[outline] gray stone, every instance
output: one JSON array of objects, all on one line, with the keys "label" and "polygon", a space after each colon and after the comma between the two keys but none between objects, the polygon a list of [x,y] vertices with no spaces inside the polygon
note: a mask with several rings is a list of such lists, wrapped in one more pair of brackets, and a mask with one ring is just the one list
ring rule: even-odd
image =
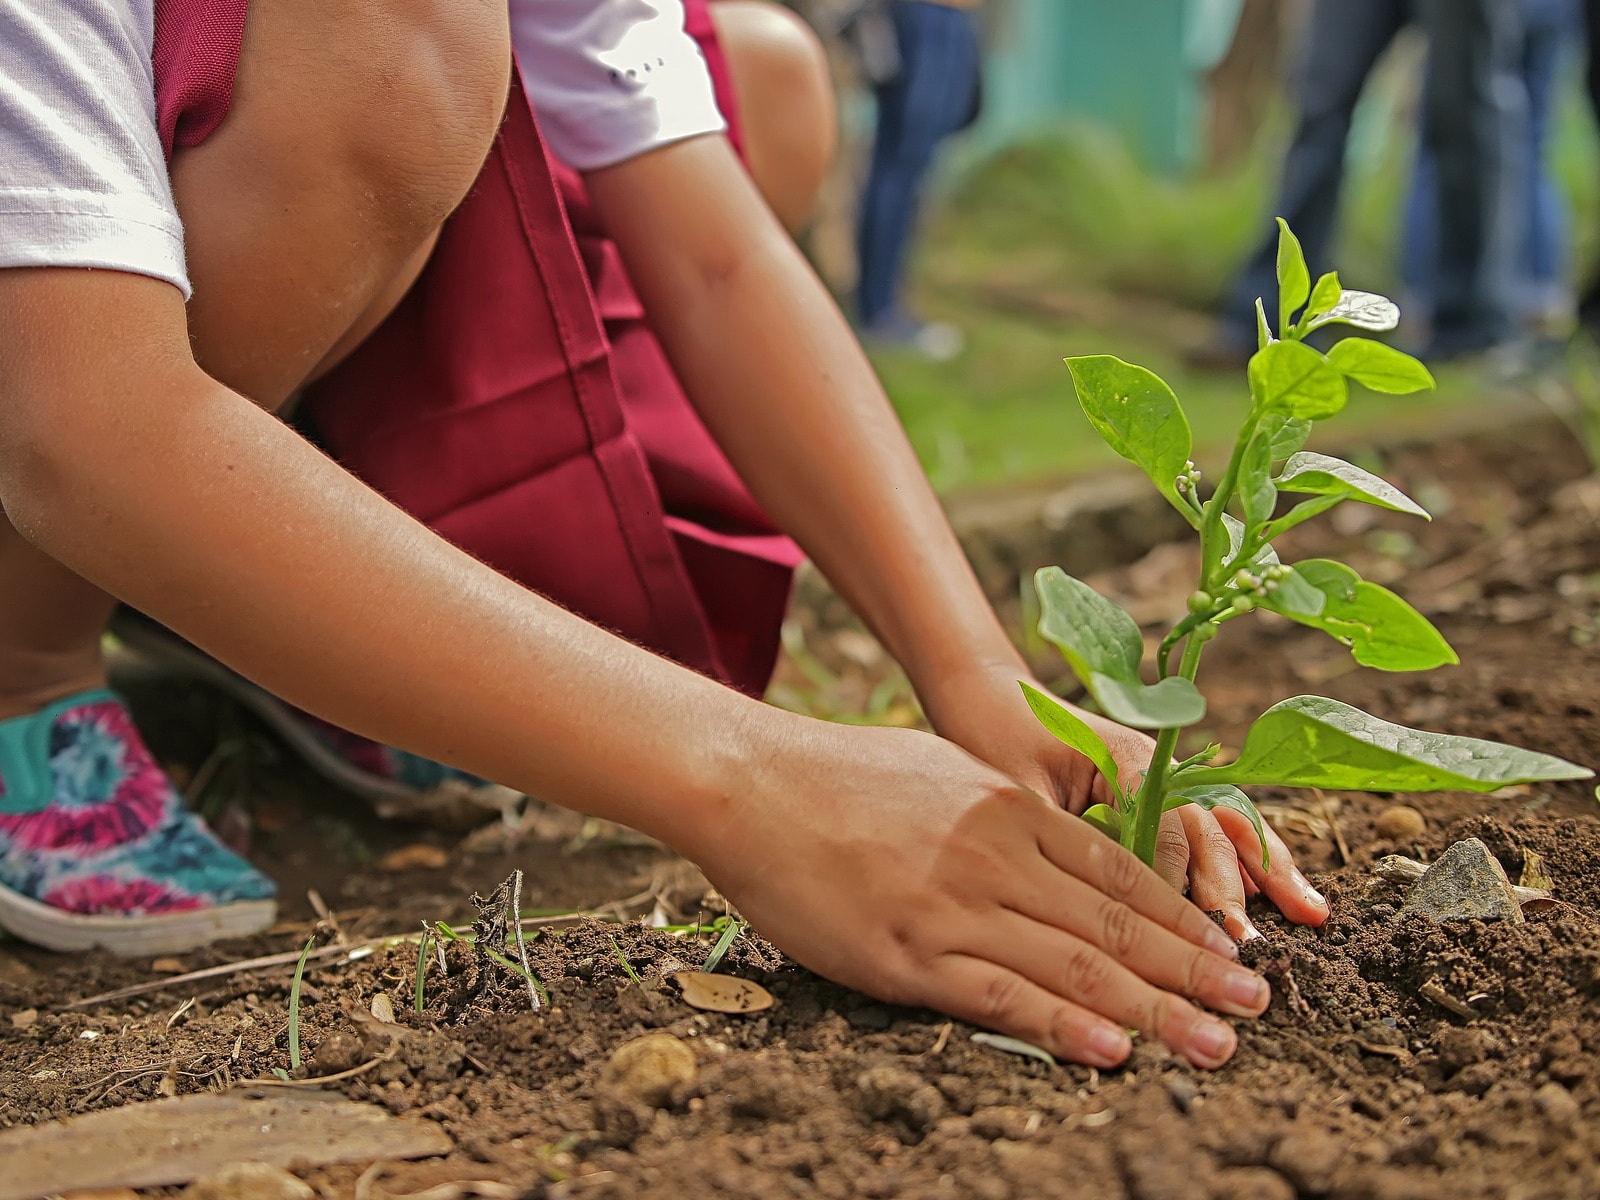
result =
[{"label": "gray stone", "polygon": [[1433,863],[1409,893],[1401,911],[1420,912],[1438,922],[1458,920],[1504,920],[1519,924],[1524,919],[1518,899],[1502,866],[1480,839],[1470,838],[1454,844]]}]

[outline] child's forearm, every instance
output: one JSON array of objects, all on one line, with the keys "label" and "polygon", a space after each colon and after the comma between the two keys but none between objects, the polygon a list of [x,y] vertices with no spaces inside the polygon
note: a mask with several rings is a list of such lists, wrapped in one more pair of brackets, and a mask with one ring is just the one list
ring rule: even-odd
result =
[{"label": "child's forearm", "polygon": [[742,757],[755,728],[767,729],[787,718],[617,638],[498,575],[455,549],[364,487],[277,420],[184,363],[182,302],[168,285],[111,272],[0,273],[0,499],[20,532],[94,583],[157,617],[240,671],[296,704],[370,736],[443,759],[530,792],[675,838],[707,808],[744,787]]},{"label": "child's forearm", "polygon": [[588,176],[591,191],[644,299],[654,327],[703,418],[767,510],[799,542],[905,666],[928,703],[974,668],[1021,666],[984,596],[860,346],[823,286],[763,204],[723,138],[706,137],[676,144]]}]

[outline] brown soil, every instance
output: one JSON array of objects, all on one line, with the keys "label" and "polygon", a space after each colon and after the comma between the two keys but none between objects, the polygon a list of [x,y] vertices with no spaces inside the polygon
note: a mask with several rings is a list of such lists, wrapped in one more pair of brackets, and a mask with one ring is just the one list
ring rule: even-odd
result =
[{"label": "brown soil", "polygon": [[[1600,1196],[1600,815],[1583,784],[1480,797],[1417,798],[1427,830],[1401,847],[1375,832],[1393,797],[1266,795],[1260,798],[1334,904],[1334,918],[1320,932],[1289,927],[1258,902],[1254,918],[1268,936],[1248,956],[1275,981],[1275,1002],[1261,1021],[1240,1023],[1241,1051],[1222,1071],[1199,1073],[1148,1044],[1118,1073],[1052,1066],[993,1050],[929,1013],[887,1008],[792,967],[754,937],[734,943],[728,969],[768,986],[777,1007],[737,1018],[691,1011],[662,976],[705,960],[708,939],[591,921],[541,932],[528,949],[552,1003],[535,1013],[518,979],[480,979],[465,947],[451,946],[449,975],[429,974],[425,1012],[412,1013],[415,944],[308,973],[301,1010],[310,1072],[366,1068],[330,1087],[441,1123],[458,1147],[448,1158],[395,1165],[367,1178],[366,1195],[402,1195],[449,1182],[498,1180],[537,1196],[1125,1198],[1571,1198]],[[612,828],[547,814],[513,847],[495,832],[456,837],[375,823],[268,756],[239,718],[203,696],[145,696],[143,707],[164,758],[207,773],[207,797],[285,887],[291,922],[270,936],[164,964],[56,957],[12,944],[0,946],[0,1127],[266,1077],[287,1064],[288,967],[65,1012],[55,1006],[169,972],[300,947],[313,914],[297,897],[315,886],[349,938],[415,929],[420,919],[470,920],[468,892],[489,890],[515,865],[527,870],[524,907],[562,909],[624,901],[626,911],[701,909],[703,883],[656,847]],[[1571,441],[1554,425],[1532,421],[1526,429],[1393,454],[1384,470],[1440,516],[1431,527],[1353,511],[1285,555],[1337,554],[1436,616],[1467,665],[1421,676],[1345,670],[1337,646],[1282,623],[1222,638],[1206,673],[1215,717],[1200,735],[1235,741],[1252,713],[1294,691],[1325,691],[1394,720],[1516,742],[1600,764],[1600,497]],[[1398,850],[1425,858],[1465,835],[1482,837],[1515,879],[1531,851],[1543,856],[1558,901],[1519,925],[1437,925],[1398,913],[1399,890],[1367,875],[1373,857]],[[656,1108],[600,1078],[614,1049],[649,1030],[674,1033],[691,1048],[698,1073],[663,1088]],[[1100,581],[1153,617],[1183,602],[1182,553],[1163,550]],[[811,651],[851,689],[871,688],[886,672],[856,633],[839,643],[819,635]],[[361,1167],[303,1171],[325,1195],[353,1195]],[[419,843],[451,851],[434,870],[373,860]],[[377,992],[389,994],[401,1026],[387,1029],[364,1016]],[[219,730],[247,749],[203,768]],[[795,696],[825,686],[791,668],[785,682]]]}]

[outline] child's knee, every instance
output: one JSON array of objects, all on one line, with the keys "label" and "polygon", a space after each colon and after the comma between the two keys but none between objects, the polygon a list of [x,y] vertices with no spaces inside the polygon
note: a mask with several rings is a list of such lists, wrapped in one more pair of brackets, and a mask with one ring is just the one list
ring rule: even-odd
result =
[{"label": "child's knee", "polygon": [[794,12],[761,0],[719,0],[711,5],[712,16],[732,77],[750,170],[769,204],[789,228],[800,228],[810,219],[837,146],[837,115],[832,83],[823,46],[813,32]]}]

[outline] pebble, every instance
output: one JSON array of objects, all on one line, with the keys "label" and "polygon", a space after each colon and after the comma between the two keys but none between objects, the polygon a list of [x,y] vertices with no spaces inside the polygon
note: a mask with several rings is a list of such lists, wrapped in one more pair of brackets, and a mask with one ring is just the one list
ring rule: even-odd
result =
[{"label": "pebble", "polygon": [[313,1053],[314,1061],[321,1074],[333,1074],[353,1069],[366,1060],[364,1044],[360,1036],[348,1029],[336,1029],[323,1038]]},{"label": "pebble", "polygon": [[1469,838],[1451,845],[1427,870],[1407,896],[1402,911],[1419,912],[1438,922],[1465,920],[1504,920],[1517,924],[1524,920],[1520,905],[1502,866],[1479,838]]},{"label": "pebble", "polygon": [[1580,1106],[1569,1090],[1558,1083],[1551,1082],[1543,1085],[1534,1092],[1534,1102],[1546,1120],[1552,1123],[1564,1125],[1572,1123],[1579,1117]]},{"label": "pebble", "polygon": [[194,1183],[182,1193],[184,1200],[316,1200],[316,1192],[302,1180],[281,1168],[262,1163],[239,1163],[228,1166],[208,1177]]},{"label": "pebble", "polygon": [[1415,808],[1407,805],[1394,805],[1383,810],[1376,819],[1375,830],[1380,837],[1397,842],[1411,842],[1421,837],[1426,830],[1426,821],[1421,812]]},{"label": "pebble", "polygon": [[657,1033],[644,1036],[624,1044],[613,1053],[602,1073],[602,1083],[626,1097],[656,1108],[666,1107],[676,1086],[694,1079],[698,1070],[697,1059],[687,1044],[671,1034]]}]

